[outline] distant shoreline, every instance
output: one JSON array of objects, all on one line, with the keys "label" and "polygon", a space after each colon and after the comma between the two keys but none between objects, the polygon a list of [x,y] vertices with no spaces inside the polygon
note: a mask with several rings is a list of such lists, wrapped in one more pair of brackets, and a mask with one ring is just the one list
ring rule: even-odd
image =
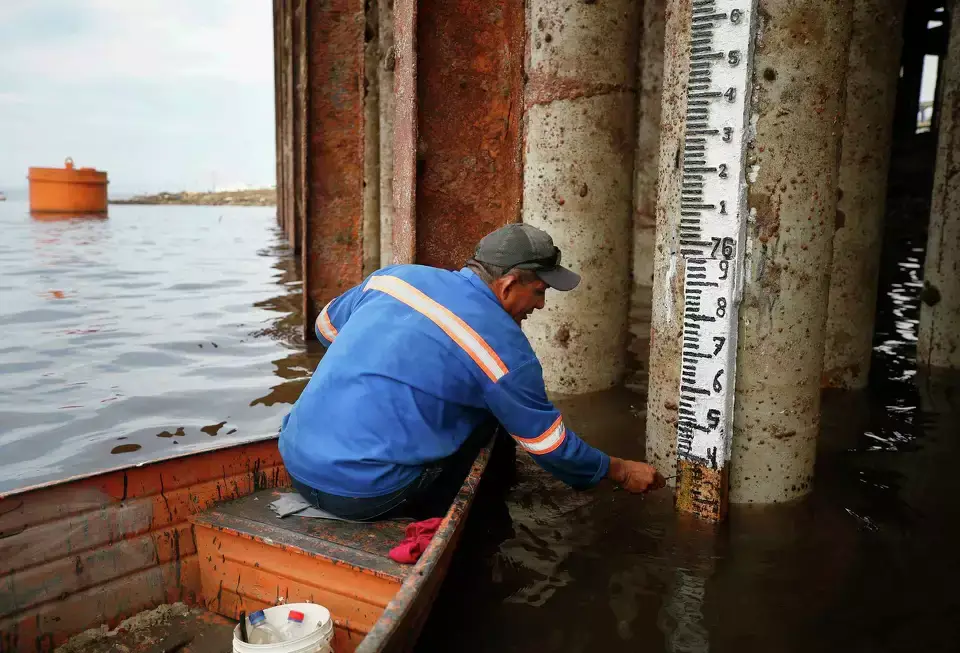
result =
[{"label": "distant shoreline", "polygon": [[276,191],[272,188],[258,189],[205,192],[179,192],[175,193],[165,192],[154,194],[138,195],[124,199],[110,199],[109,204],[148,205],[195,205],[218,206],[230,205],[237,206],[276,206]]}]

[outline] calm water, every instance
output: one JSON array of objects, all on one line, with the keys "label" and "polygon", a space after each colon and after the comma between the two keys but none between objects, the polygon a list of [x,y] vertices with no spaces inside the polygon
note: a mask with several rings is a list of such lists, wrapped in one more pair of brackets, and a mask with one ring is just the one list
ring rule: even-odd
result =
[{"label": "calm water", "polygon": [[157,457],[175,450],[190,450],[277,433],[281,417],[300,392],[318,359],[305,353],[299,330],[301,293],[295,263],[275,227],[274,208],[246,207],[111,206],[108,219],[39,220],[29,217],[25,202],[0,202],[0,464],[0,491]]}]

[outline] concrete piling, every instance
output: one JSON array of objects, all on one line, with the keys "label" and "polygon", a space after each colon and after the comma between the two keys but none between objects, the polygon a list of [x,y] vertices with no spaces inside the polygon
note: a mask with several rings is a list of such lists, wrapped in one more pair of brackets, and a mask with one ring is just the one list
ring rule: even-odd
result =
[{"label": "concrete piling", "polygon": [[[743,298],[740,306],[734,425],[730,470],[730,500],[734,502],[776,502],[800,496],[810,489],[819,423],[820,389],[841,135],[844,112],[844,88],[851,29],[851,0],[760,0],[758,11],[747,166],[749,216],[747,226]],[[668,1],[658,211],[647,445],[648,457],[668,475],[674,473],[681,330],[682,262],[673,245],[679,218],[679,150],[682,134],[671,123],[682,125],[689,45],[689,0]]]},{"label": "concrete piling", "polygon": [[855,3],[846,90],[846,106],[839,183],[823,373],[824,385],[837,388],[860,389],[867,385],[871,355],[890,156],[902,41],[904,0],[860,0]]},{"label": "concrete piling", "polygon": [[677,425],[681,362],[683,295],[683,259],[674,255],[679,249],[677,239],[680,214],[680,192],[682,177],[679,165],[684,136],[686,90],[689,74],[691,0],[667,0],[665,10],[665,42],[659,146],[653,283],[646,434],[646,459],[665,476],[672,477],[677,473]]},{"label": "concrete piling", "polygon": [[954,38],[960,31],[960,7],[954,3],[950,10],[950,38],[942,72],[943,94],[936,158],[936,163],[924,274],[918,343],[918,361],[923,365],[935,368],[960,369],[960,173],[960,97],[960,38]]},{"label": "concrete piling", "polygon": [[391,264],[410,264],[416,261],[416,187],[417,183],[416,162],[418,131],[417,54],[417,26],[418,0],[394,0],[394,61],[393,176],[393,207],[391,223]]},{"label": "concrete piling", "polygon": [[811,488],[820,418],[820,398],[824,338],[832,256],[840,146],[844,116],[844,92],[854,4],[851,0],[761,0],[754,69],[753,140],[748,149],[748,203],[751,215],[747,231],[745,283],[740,315],[730,501],[735,502],[780,502],[804,495]]},{"label": "concrete piling", "polygon": [[645,394],[648,386],[650,337],[652,307],[658,167],[664,54],[665,20],[665,0],[647,0],[643,3],[640,50],[637,65],[636,136],[636,148],[634,156],[634,175],[632,289],[629,318],[630,341],[628,346],[632,364],[627,383],[632,390]]},{"label": "concrete piling", "polygon": [[525,329],[542,363],[548,390],[563,393],[581,393],[610,387],[621,380],[625,371],[625,347],[629,286],[636,71],[641,4],[628,0],[613,0],[601,3],[572,3],[555,0],[531,0],[527,22],[528,59],[525,98],[527,120],[523,188],[523,221],[549,231],[563,253],[563,261],[583,275],[583,284],[572,293],[549,293],[546,309],[531,317]]}]

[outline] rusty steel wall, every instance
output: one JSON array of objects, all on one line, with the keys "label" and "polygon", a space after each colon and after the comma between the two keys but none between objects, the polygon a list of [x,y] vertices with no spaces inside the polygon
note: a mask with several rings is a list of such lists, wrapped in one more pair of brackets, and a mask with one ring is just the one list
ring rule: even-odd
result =
[{"label": "rusty steel wall", "polygon": [[521,150],[524,28],[524,7],[514,0],[419,0],[417,25],[418,153],[416,200],[416,263],[451,269],[459,268],[473,253],[474,247],[483,235],[506,224],[519,221],[522,190],[522,154]]},{"label": "rusty steel wall", "polygon": [[290,151],[291,165],[291,188],[290,193],[293,198],[293,207],[288,241],[296,254],[302,249],[303,226],[307,208],[307,187],[306,183],[307,165],[307,132],[309,116],[307,97],[307,49],[305,45],[308,41],[306,16],[307,0],[292,0],[293,7],[292,58],[292,95],[293,101],[292,114],[293,118],[291,134],[293,139]]},{"label": "rusty steel wall", "polygon": [[294,47],[294,9],[292,0],[285,0],[283,15],[283,40],[284,46],[283,73],[284,82],[283,115],[282,119],[284,144],[283,148],[284,192],[286,196],[284,215],[284,230],[288,241],[295,249],[297,241],[295,172],[294,168],[295,112],[295,74],[294,61],[296,54]]},{"label": "rusty steel wall", "polygon": [[286,237],[289,233],[288,229],[293,213],[294,198],[289,155],[292,130],[290,95],[292,60],[292,33],[288,28],[291,24],[292,12],[290,0],[275,0],[274,6],[275,62],[275,117],[277,145],[275,154],[277,165],[277,210],[278,224]]},{"label": "rusty steel wall", "polygon": [[362,280],[363,266],[364,159],[365,145],[364,74],[365,0],[306,0],[306,92],[308,117],[305,138],[307,203],[303,227],[303,260],[305,337],[314,338],[313,320],[325,304]]},{"label": "rusty steel wall", "polygon": [[307,118],[305,91],[306,80],[304,51],[303,44],[306,38],[306,25],[304,19],[306,0],[274,0],[274,53],[275,95],[277,216],[279,225],[294,253],[300,251],[303,219],[306,201],[304,184],[306,155],[303,143]]},{"label": "rusty steel wall", "polygon": [[416,42],[417,0],[394,0],[394,36],[395,40],[394,73],[394,111],[393,179],[392,264],[414,263],[416,254],[416,163],[417,141],[417,46]]},{"label": "rusty steel wall", "polygon": [[273,0],[273,45],[274,67],[274,107],[275,129],[275,153],[276,175],[275,181],[276,191],[276,215],[278,223],[282,229],[283,219],[283,205],[285,200],[282,190],[282,178],[283,170],[281,154],[282,150],[282,127],[280,118],[282,113],[282,74],[281,70],[282,54],[282,0]]}]

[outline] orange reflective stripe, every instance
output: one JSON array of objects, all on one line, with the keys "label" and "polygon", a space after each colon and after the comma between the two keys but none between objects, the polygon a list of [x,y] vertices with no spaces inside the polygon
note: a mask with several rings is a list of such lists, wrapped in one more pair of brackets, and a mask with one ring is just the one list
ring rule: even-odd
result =
[{"label": "orange reflective stripe", "polygon": [[511,436],[526,450],[532,454],[537,455],[543,455],[551,452],[557,449],[564,442],[566,433],[561,415],[549,428],[536,438],[526,439],[515,435]]},{"label": "orange reflective stripe", "polygon": [[328,310],[330,303],[328,303],[321,312],[316,321],[316,325],[321,334],[329,341],[333,342],[338,335],[338,331],[334,326],[329,317]]},{"label": "orange reflective stripe", "polygon": [[466,352],[489,378],[495,382],[508,373],[507,367],[491,347],[474,330],[455,314],[408,283],[398,278],[384,275],[372,277],[364,290],[379,290],[406,304],[432,321]]}]

